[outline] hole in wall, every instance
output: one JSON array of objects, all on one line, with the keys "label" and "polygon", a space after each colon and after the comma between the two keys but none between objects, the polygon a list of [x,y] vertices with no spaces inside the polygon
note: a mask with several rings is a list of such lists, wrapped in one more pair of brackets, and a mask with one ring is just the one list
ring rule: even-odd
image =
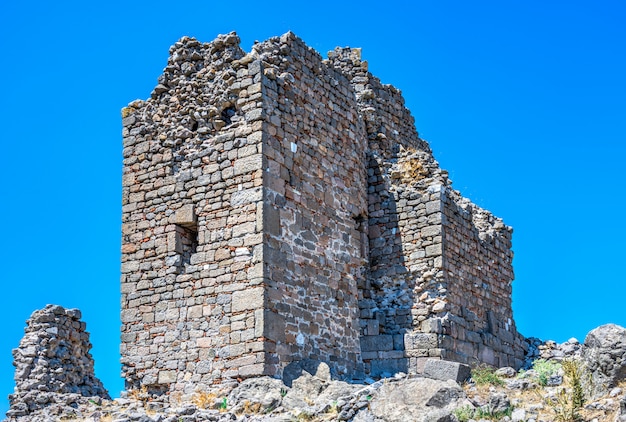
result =
[{"label": "hole in wall", "polygon": [[236,110],[234,106],[230,106],[221,111],[221,117],[223,121],[224,121],[226,125],[230,125],[232,123],[232,119],[235,115],[236,114]]},{"label": "hole in wall", "polygon": [[186,225],[176,225],[177,241],[176,249],[180,256],[180,268],[184,269],[186,265],[189,265],[191,260],[191,256],[197,252],[198,242],[198,231],[196,226]]},{"label": "hole in wall", "polygon": [[369,239],[367,231],[367,220],[364,214],[360,214],[352,217],[355,225],[355,229],[358,233],[360,237],[360,248],[361,258],[367,258],[368,254],[368,249]]}]

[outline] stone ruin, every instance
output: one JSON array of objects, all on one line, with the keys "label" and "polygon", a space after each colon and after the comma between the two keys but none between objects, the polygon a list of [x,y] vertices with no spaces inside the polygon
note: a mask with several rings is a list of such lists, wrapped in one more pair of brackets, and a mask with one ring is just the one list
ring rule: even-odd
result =
[{"label": "stone ruin", "polygon": [[150,392],[186,394],[232,380],[264,375],[280,377],[288,365],[306,359],[328,363],[335,377],[382,376],[398,372],[419,373],[428,358],[520,368],[527,345],[514,326],[511,303],[512,261],[511,228],[455,191],[446,172],[439,167],[427,142],[420,139],[400,91],[371,75],[359,49],[337,47],[325,60],[291,32],[256,44],[248,54],[240,48],[238,35],[230,33],[205,44],[186,36],[171,47],[167,65],[148,101],[136,100],[123,110],[122,331],[122,365],[127,389],[147,388]]},{"label": "stone ruin", "polygon": [[[9,396],[10,409],[7,413],[8,418],[26,417],[43,409],[67,413],[67,409],[77,407],[79,403],[86,401],[88,397],[110,398],[107,391],[94,373],[94,363],[90,353],[91,345],[84,321],[80,321],[81,313],[76,309],[66,309],[57,305],[48,305],[43,309],[34,312],[26,323],[25,334],[17,348],[13,350],[15,373],[15,392]],[[57,419],[50,415],[49,420]]]}]

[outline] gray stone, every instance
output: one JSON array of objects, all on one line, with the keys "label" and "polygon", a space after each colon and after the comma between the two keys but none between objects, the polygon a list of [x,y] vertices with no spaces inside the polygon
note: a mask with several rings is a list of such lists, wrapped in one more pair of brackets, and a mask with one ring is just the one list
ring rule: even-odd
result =
[{"label": "gray stone", "polygon": [[285,393],[288,389],[281,380],[265,377],[259,378],[252,378],[245,380],[230,392],[226,403],[233,403],[233,407],[229,409],[234,413],[239,413],[247,406],[252,406],[256,404],[260,405],[262,411],[274,409],[279,406]]},{"label": "gray stone", "polygon": [[35,311],[28,320],[24,335],[18,348],[13,351],[15,371],[15,391],[10,396],[10,410],[8,415],[22,416],[30,420],[52,420],[56,418],[41,417],[42,413],[54,408],[65,415],[64,408],[66,404],[77,403],[86,403],[92,397],[109,399],[109,395],[99,379],[95,377],[93,360],[90,353],[91,345],[85,324],[80,321],[81,313],[75,309],[66,309],[58,305],[47,305],[44,309]]},{"label": "gray stone", "polygon": [[424,366],[424,371],[423,375],[430,378],[440,380],[452,380],[459,383],[467,380],[470,376],[471,370],[469,366],[461,363],[435,359],[428,359]]},{"label": "gray stone", "polygon": [[496,375],[506,378],[512,378],[516,376],[517,372],[514,368],[510,367],[504,367],[497,369],[495,372]]},{"label": "gray stone", "polygon": [[488,402],[486,406],[484,406],[485,410],[490,413],[503,413],[509,410],[511,403],[509,399],[505,393],[494,393],[490,394]]},{"label": "gray stone", "polygon": [[175,216],[175,220],[176,224],[188,227],[195,227],[197,223],[197,218],[193,204],[187,204],[182,207],[176,211]]},{"label": "gray stone", "polygon": [[326,363],[308,359],[293,362],[286,366],[282,374],[282,380],[286,385],[291,387],[294,380],[298,379],[307,374],[314,377],[319,380],[326,382],[331,381],[331,375],[329,366]]},{"label": "gray stone", "polygon": [[252,310],[262,308],[264,301],[263,287],[256,287],[240,291],[233,292],[232,298],[232,302],[231,306],[232,312],[240,312],[246,310]]},{"label": "gray stone", "polygon": [[462,389],[456,382],[450,380],[444,381],[425,378],[416,378],[394,383],[385,383],[377,392],[370,404],[370,409],[373,415],[386,421],[396,421],[401,422],[412,421],[417,422],[436,421],[440,422],[456,420],[452,414],[453,409],[465,406],[471,406]]},{"label": "gray stone", "polygon": [[582,356],[587,366],[592,374],[592,382],[595,396],[599,396],[607,393],[621,381],[626,379],[626,328],[613,324],[608,324],[599,327],[589,332],[585,339]]},{"label": "gray stone", "polygon": [[526,421],[526,410],[522,408],[517,408],[515,409],[514,409],[511,415],[511,420],[514,422],[521,422]]}]

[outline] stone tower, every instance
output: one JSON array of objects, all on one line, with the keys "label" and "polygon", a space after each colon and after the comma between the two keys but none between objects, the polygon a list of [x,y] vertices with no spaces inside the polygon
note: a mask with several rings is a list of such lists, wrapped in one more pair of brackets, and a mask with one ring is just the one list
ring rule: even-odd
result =
[{"label": "stone tower", "polygon": [[247,55],[239,46],[239,39],[233,32],[206,44],[184,37],[171,48],[168,63],[148,101],[135,101],[123,110],[124,163],[123,186],[122,297],[122,363],[128,389],[145,386],[154,391],[187,392],[231,379],[263,375],[280,376],[286,365],[306,358],[329,363],[336,376],[380,375],[397,371],[419,372],[422,360],[429,357],[515,366],[521,365],[523,339],[516,331],[511,312],[511,229],[452,190],[445,171],[440,170],[427,143],[419,138],[400,92],[370,75],[358,49],[335,49],[326,60],[291,33],[256,44]]}]

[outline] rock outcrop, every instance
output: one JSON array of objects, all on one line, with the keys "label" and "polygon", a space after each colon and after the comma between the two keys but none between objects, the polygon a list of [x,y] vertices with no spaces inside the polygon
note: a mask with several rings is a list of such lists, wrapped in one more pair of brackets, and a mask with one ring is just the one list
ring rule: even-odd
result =
[{"label": "rock outcrop", "polygon": [[592,375],[593,386],[595,395],[600,395],[614,387],[621,381],[626,380],[626,328],[613,324],[606,324],[595,329],[588,333],[584,342],[583,355],[584,359],[587,363]]}]

